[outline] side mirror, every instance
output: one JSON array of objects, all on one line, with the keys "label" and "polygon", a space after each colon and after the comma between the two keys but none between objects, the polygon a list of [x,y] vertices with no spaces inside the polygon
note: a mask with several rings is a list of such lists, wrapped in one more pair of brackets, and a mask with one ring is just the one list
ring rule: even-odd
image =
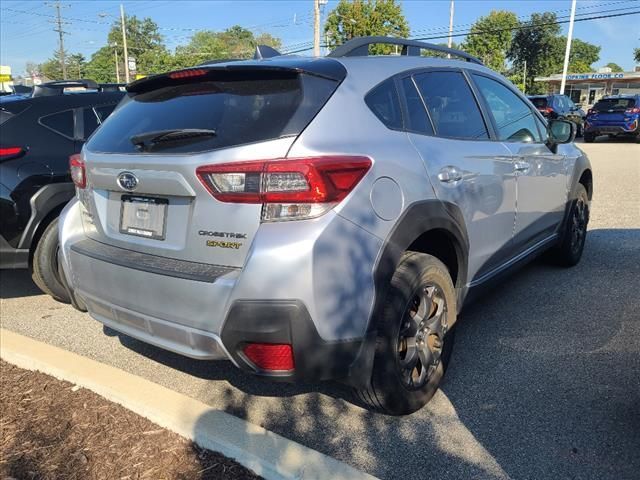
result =
[{"label": "side mirror", "polygon": [[572,122],[564,120],[550,120],[548,124],[548,144],[550,149],[555,153],[557,150],[557,145],[562,144],[570,143],[575,140],[576,132],[576,124]]}]

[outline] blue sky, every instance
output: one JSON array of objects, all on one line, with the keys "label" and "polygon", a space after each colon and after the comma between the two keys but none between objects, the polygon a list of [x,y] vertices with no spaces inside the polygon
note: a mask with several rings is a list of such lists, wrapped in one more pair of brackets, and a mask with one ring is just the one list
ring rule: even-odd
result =
[{"label": "blue sky", "polygon": [[[193,30],[202,29],[222,30],[236,24],[246,27],[257,33],[268,32],[281,38],[285,46],[294,46],[311,41],[313,31],[312,0],[267,1],[245,1],[129,0],[123,2],[127,14],[150,17],[157,22],[169,48],[187,43]],[[54,9],[37,0],[8,1],[0,0],[0,64],[11,66],[14,74],[21,74],[27,61],[41,62],[50,57],[57,46],[57,34],[52,30]],[[63,27],[69,34],[65,36],[65,49],[71,53],[79,52],[89,58],[94,51],[103,46],[113,17],[118,15],[120,2],[96,0],[73,1],[65,0],[63,15],[70,22]],[[623,67],[626,71],[633,70],[633,47],[640,47],[640,14],[575,23],[574,37],[602,46],[601,57],[596,67],[612,61]],[[504,1],[456,0],[454,24],[462,31],[478,18],[494,9],[508,9],[525,19],[533,12],[554,11],[560,16],[568,16],[571,0]],[[412,36],[446,34],[449,17],[449,0],[405,0],[400,2],[412,29]],[[587,16],[616,14],[640,10],[640,0],[578,0],[578,13]],[[337,0],[330,0],[324,9],[325,15],[337,4]],[[562,27],[565,34],[569,26],[565,23]]]}]

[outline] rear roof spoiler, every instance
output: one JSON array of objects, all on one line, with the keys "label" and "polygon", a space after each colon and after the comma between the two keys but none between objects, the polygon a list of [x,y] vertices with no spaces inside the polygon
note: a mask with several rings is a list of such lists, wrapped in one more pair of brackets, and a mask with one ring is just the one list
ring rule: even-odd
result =
[{"label": "rear roof spoiler", "polygon": [[39,97],[63,95],[68,88],[84,88],[88,90],[95,90],[100,92],[119,91],[126,86],[122,83],[109,83],[99,84],[93,80],[87,79],[80,79],[78,80],[68,80],[48,82],[40,85],[34,85],[33,90],[32,97]]}]

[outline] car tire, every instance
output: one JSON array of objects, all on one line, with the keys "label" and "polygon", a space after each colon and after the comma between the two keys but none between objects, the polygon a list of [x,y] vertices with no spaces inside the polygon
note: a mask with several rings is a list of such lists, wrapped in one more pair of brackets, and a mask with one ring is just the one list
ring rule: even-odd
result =
[{"label": "car tire", "polygon": [[406,251],[394,273],[381,315],[374,319],[378,334],[372,374],[369,387],[357,391],[360,400],[373,409],[389,415],[403,415],[412,413],[423,407],[434,395],[443,377],[450,358],[454,339],[454,326],[457,314],[455,289],[447,267],[438,259],[430,255]]},{"label": "car tire", "polygon": [[70,298],[58,275],[58,250],[59,246],[58,235],[58,218],[55,218],[45,229],[37,244],[33,255],[32,268],[32,278],[35,284],[44,292],[48,294],[56,300],[65,303],[70,303]]},{"label": "car tire", "polygon": [[572,201],[571,208],[564,229],[561,242],[555,249],[553,253],[557,263],[563,266],[570,267],[574,266],[580,261],[586,240],[589,217],[589,202],[587,190],[581,183],[577,186],[576,198]]},{"label": "car tire", "polygon": [[596,137],[595,138],[595,134],[587,132],[585,132],[583,138],[585,143],[593,143]]}]

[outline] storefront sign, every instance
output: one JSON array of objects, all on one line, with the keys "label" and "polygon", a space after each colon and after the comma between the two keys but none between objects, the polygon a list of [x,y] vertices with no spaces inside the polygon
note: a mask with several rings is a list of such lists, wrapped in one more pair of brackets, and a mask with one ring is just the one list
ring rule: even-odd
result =
[{"label": "storefront sign", "polygon": [[620,79],[624,78],[624,73],[589,73],[585,74],[571,74],[567,75],[566,80],[599,80],[616,79]]}]

